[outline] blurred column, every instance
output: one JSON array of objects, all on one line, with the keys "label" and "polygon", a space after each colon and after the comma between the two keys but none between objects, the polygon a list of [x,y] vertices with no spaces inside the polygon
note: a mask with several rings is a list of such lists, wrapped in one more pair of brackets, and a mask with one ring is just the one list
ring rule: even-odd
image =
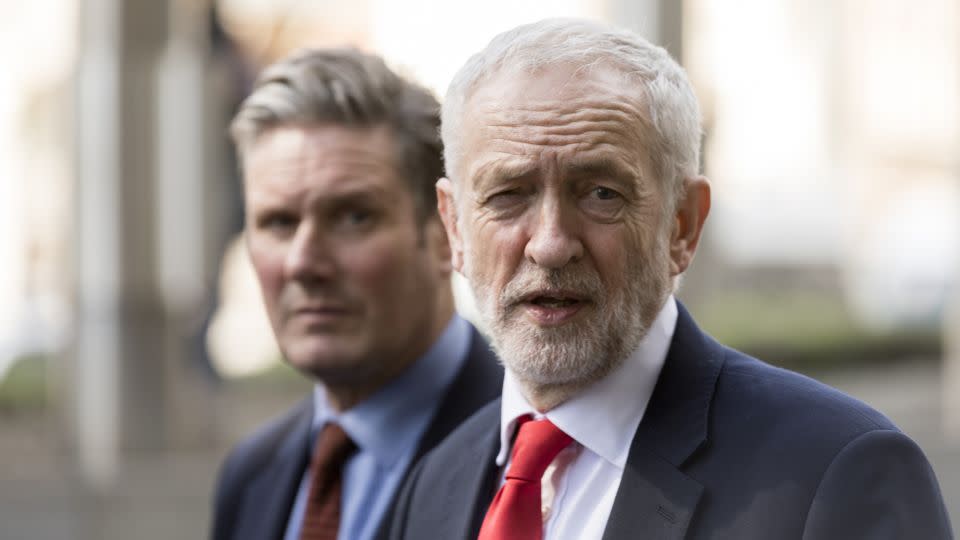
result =
[{"label": "blurred column", "polygon": [[204,3],[173,0],[86,0],[81,2],[77,100],[77,147],[78,179],[75,239],[77,334],[72,380],[66,385],[70,396],[66,403],[73,416],[73,438],[82,477],[93,487],[109,489],[125,456],[158,452],[181,442],[182,423],[204,417],[203,406],[185,416],[179,409],[183,392],[194,384],[184,366],[186,356],[180,318],[198,293],[194,273],[202,262],[199,224],[203,191],[197,125],[201,122],[199,68],[182,59],[196,52],[194,11]]},{"label": "blurred column", "polygon": [[198,362],[194,335],[205,313],[207,288],[216,286],[214,274],[224,243],[220,240],[224,209],[231,202],[221,200],[223,177],[227,168],[222,141],[226,134],[219,112],[226,97],[213,91],[208,66],[208,2],[195,0],[168,0],[170,26],[168,40],[159,65],[158,98],[156,105],[157,150],[155,196],[157,220],[158,283],[167,318],[173,326],[167,334],[166,384],[170,390],[166,405],[169,442],[179,448],[208,446],[213,438],[213,415],[208,374]]},{"label": "blurred column", "polygon": [[[686,67],[684,52],[684,13],[687,3],[683,0],[607,0],[607,17],[616,24],[633,30],[652,42],[662,46],[682,65]],[[688,308],[696,314],[697,308],[707,296],[719,272],[717,267],[720,263],[711,244],[711,229],[709,221],[697,251],[695,262],[683,275],[678,295]],[[702,146],[701,164],[706,161],[703,154],[707,145]],[[709,131],[709,118],[707,118],[705,128]],[[701,103],[706,115],[706,103]]]},{"label": "blurred column", "polygon": [[[955,442],[960,442],[960,268],[952,281],[952,297],[947,299],[943,327],[943,343],[944,351],[943,374],[941,391],[942,395],[944,432],[949,439]],[[960,115],[959,113],[954,128],[954,146],[957,150],[953,155],[954,180],[960,187]],[[960,37],[957,32],[952,32],[952,49],[954,53],[953,64],[959,80],[960,78]],[[955,28],[960,28],[960,9],[955,9]],[[960,216],[955,216],[954,225],[960,231]],[[954,97],[957,101],[956,110],[960,113],[960,97]],[[952,249],[959,249],[956,245]]]},{"label": "blurred column", "polygon": [[667,49],[670,54],[682,64],[683,60],[683,24],[684,0],[607,0],[607,12],[608,20],[619,26],[633,30],[650,41]]},{"label": "blurred column", "polygon": [[[943,325],[943,341],[944,353],[942,391],[944,432],[948,439],[955,442],[960,442],[960,275],[954,278],[952,298],[948,299]],[[960,182],[960,173],[958,173],[958,182]]]},{"label": "blurred column", "polygon": [[[941,391],[941,395],[943,407],[943,426],[946,437],[953,442],[960,442],[960,274],[953,278],[951,298],[945,300],[946,305],[942,328],[944,357],[942,367],[943,373]],[[958,164],[955,180],[960,184],[960,164]],[[955,226],[960,230],[960,216],[957,216]],[[960,148],[960,141],[956,144]]]}]

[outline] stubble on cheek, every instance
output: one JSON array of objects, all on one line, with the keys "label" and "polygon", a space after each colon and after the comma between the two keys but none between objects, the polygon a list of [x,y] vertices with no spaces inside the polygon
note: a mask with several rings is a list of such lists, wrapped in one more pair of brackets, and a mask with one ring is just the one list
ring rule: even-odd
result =
[{"label": "stubble on cheek", "polygon": [[[606,273],[616,278],[615,282],[605,282],[594,268],[586,267],[571,267],[558,271],[548,271],[521,264],[517,272],[499,289],[493,288],[477,274],[471,278],[482,319],[491,333],[493,346],[508,368],[523,382],[532,386],[571,385],[573,389],[585,386],[605,376],[621,364],[643,339],[669,293],[668,254],[666,244],[654,238],[654,246],[643,255],[629,255],[618,263],[620,271]],[[538,287],[560,288],[580,291],[590,299],[583,318],[558,327],[541,327],[523,317],[522,305],[516,300]]]}]

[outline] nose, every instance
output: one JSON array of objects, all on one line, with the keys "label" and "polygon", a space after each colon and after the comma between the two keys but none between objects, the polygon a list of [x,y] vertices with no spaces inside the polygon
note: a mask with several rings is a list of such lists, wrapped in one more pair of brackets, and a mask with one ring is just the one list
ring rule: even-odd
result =
[{"label": "nose", "polygon": [[324,232],[309,220],[304,220],[299,224],[295,233],[290,241],[284,262],[286,275],[290,279],[305,282],[320,282],[331,279],[335,272],[335,266],[331,248]]},{"label": "nose", "polygon": [[533,226],[533,230],[525,248],[525,256],[532,262],[544,268],[560,268],[583,257],[584,250],[573,209],[565,210],[561,201],[554,197],[545,197],[542,203]]}]

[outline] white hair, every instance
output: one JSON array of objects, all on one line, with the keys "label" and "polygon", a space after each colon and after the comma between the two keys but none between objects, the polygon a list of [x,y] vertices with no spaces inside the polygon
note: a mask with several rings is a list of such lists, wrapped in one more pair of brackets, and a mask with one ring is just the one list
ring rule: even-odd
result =
[{"label": "white hair", "polygon": [[614,67],[625,75],[624,81],[637,81],[636,98],[647,114],[647,119],[654,132],[647,135],[655,171],[664,184],[667,204],[672,205],[682,191],[683,180],[698,173],[702,130],[699,106],[686,73],[666,51],[631,32],[584,20],[556,18],[520,26],[498,35],[480,52],[472,56],[453,78],[442,106],[442,134],[446,173],[455,185],[459,184],[459,163],[463,156],[461,122],[466,104],[477,88],[497,74],[508,69],[530,74],[551,66],[564,65],[587,70],[598,65]]}]

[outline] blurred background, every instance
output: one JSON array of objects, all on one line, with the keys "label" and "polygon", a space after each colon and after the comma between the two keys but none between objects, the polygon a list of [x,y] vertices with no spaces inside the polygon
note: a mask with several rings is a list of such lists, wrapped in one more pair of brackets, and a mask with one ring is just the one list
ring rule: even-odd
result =
[{"label": "blurred background", "polygon": [[[203,539],[209,525],[210,496],[219,461],[236,440],[305,395],[310,385],[281,364],[242,245],[235,242],[242,225],[240,185],[225,127],[260,67],[299,47],[349,44],[384,55],[390,64],[442,94],[455,69],[499,31],[550,15],[579,16],[610,21],[665,45],[687,67],[702,104],[706,128],[704,168],[713,183],[715,200],[702,249],[679,294],[704,327],[726,343],[811,375],[864,399],[888,415],[923,446],[938,474],[954,524],[960,519],[960,11],[957,0],[502,0],[351,0],[3,0],[0,21],[0,503],[0,539]],[[465,314],[473,313],[461,282],[458,297]]]}]

